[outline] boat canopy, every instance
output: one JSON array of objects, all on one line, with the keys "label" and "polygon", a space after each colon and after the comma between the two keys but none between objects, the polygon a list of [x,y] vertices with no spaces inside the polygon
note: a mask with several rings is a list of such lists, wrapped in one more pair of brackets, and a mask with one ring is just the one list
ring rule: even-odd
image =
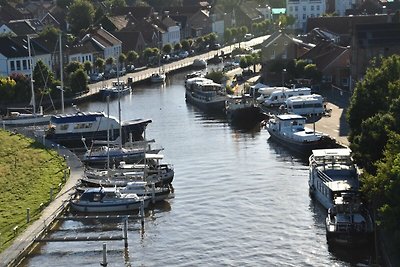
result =
[{"label": "boat canopy", "polygon": [[83,112],[80,112],[71,114],[56,115],[52,116],[51,121],[53,123],[69,123],[86,122],[97,121],[95,120],[99,117],[105,117],[105,114],[101,112],[91,112],[87,113]]}]

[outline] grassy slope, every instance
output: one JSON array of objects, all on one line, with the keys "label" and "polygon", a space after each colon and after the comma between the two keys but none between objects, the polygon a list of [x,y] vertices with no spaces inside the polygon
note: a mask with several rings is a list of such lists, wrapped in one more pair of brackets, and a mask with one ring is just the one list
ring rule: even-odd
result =
[{"label": "grassy slope", "polygon": [[[13,229],[17,224],[20,232],[27,227],[26,218],[27,208],[30,208],[31,221],[39,217],[41,203],[47,204],[49,200],[49,196],[50,188],[56,188],[63,178],[63,171],[66,167],[65,160],[56,153],[56,151],[44,149],[41,145],[21,135],[0,130],[0,252],[10,245],[14,236]],[[53,195],[58,191],[55,189]]]}]

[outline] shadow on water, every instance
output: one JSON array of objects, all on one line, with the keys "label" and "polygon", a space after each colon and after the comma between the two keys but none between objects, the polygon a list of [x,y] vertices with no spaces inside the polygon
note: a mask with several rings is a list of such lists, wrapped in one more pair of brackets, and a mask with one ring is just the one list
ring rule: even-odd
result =
[{"label": "shadow on water", "polygon": [[270,138],[267,139],[267,145],[268,143],[270,149],[274,151],[277,156],[280,156],[277,158],[285,158],[290,157],[293,159],[295,159],[300,162],[304,164],[304,165],[308,165],[308,155],[305,155],[300,153],[296,153],[296,152],[289,149],[284,146],[283,146],[274,140]]}]

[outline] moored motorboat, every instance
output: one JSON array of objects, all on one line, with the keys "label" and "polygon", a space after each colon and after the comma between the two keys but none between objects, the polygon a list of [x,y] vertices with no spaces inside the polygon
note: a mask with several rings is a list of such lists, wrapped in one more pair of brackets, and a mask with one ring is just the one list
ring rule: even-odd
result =
[{"label": "moored motorboat", "polygon": [[361,202],[358,194],[353,192],[342,192],[341,194],[335,197],[333,206],[328,209],[328,214],[326,218],[326,232],[327,240],[330,245],[346,245],[344,246],[364,245],[369,244],[372,238],[374,228],[372,219],[368,210]]},{"label": "moored motorboat", "polygon": [[166,78],[166,77],[165,73],[159,72],[155,73],[153,73],[150,78],[151,82],[154,83],[164,83]]},{"label": "moored motorboat", "polygon": [[352,159],[350,149],[346,148],[337,148],[335,149],[317,149],[312,151],[312,154],[309,158],[309,185],[310,195],[323,205],[327,209],[331,208],[334,204],[335,197],[343,193],[358,192],[359,188],[359,176],[360,172],[356,165]]},{"label": "moored motorboat", "polygon": [[118,95],[123,95],[128,94],[130,93],[130,89],[126,84],[125,82],[121,81],[112,81],[112,82],[111,86],[107,87],[104,87],[99,90],[99,92],[102,98],[104,99],[108,96],[112,97],[113,98],[118,97]]},{"label": "moored motorboat", "polygon": [[122,193],[116,188],[104,188],[101,187],[97,188],[89,188],[85,190],[82,194],[75,198],[70,201],[70,205],[73,210],[80,212],[85,212],[89,213],[93,212],[97,213],[106,212],[130,212],[138,210],[142,207],[147,208],[150,202],[151,197],[145,196],[139,197],[137,194],[129,193],[128,194]]},{"label": "moored motorboat", "polygon": [[155,202],[162,201],[166,199],[170,198],[171,190],[169,187],[156,187],[154,183],[149,186],[147,182],[141,181],[133,181],[135,182],[130,182],[125,186],[120,188],[120,192],[123,193],[133,193],[138,195],[139,196],[145,196],[150,197],[152,202],[154,203]]},{"label": "moored motorboat", "polygon": [[207,61],[203,59],[195,59],[193,62],[192,66],[195,68],[206,68],[207,66]]},{"label": "moored motorboat", "polygon": [[7,115],[1,117],[0,120],[0,125],[3,126],[13,127],[32,126],[45,125],[50,123],[51,115],[47,114],[43,114],[43,112],[35,114],[31,113],[22,113],[18,111],[11,111],[6,114]]},{"label": "moored motorboat", "polygon": [[150,122],[151,124],[151,119],[138,119],[130,120],[119,123],[117,119],[111,116],[107,116],[102,112],[77,112],[75,113],[52,116],[49,128],[46,132],[46,139],[47,139],[67,147],[84,147],[82,140],[84,140],[90,144],[93,140],[107,140],[107,132],[110,128],[110,137],[112,141],[121,135],[119,128],[122,127],[122,142],[128,141],[130,136],[132,136],[133,140],[143,140],[143,133]]},{"label": "moored motorboat", "polygon": [[254,99],[249,95],[244,95],[240,96],[229,96],[226,102],[226,106],[225,108],[228,119],[234,124],[240,125],[245,124],[253,124],[261,121],[265,118],[263,114],[261,109]]},{"label": "moored motorboat", "polygon": [[223,88],[221,84],[216,83],[209,79],[205,78],[193,78],[185,81],[186,90],[185,93],[185,98],[187,102],[197,107],[203,111],[209,113],[225,113],[225,103],[227,99],[227,95]]},{"label": "moored motorboat", "polygon": [[284,146],[298,153],[308,156],[313,149],[334,147],[336,145],[335,141],[328,136],[324,134],[305,127],[306,122],[306,118],[302,116],[294,114],[281,114],[279,115],[272,115],[267,122],[265,127],[268,131],[272,139],[274,139]]}]

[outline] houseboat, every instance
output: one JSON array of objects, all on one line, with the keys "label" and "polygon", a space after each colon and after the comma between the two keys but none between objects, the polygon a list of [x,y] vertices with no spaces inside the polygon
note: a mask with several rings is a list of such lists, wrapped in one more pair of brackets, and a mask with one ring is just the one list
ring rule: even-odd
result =
[{"label": "houseboat", "polygon": [[242,125],[243,124],[253,124],[261,121],[266,117],[264,117],[261,109],[254,99],[249,95],[243,95],[241,96],[229,96],[225,107],[226,112],[228,119],[234,124]]},{"label": "houseboat", "polygon": [[221,84],[216,83],[209,79],[203,78],[192,78],[196,80],[189,81],[190,79],[186,81],[186,90],[185,97],[187,102],[197,107],[205,112],[210,113],[223,113],[225,110],[225,103],[227,99],[226,93],[223,89]]},{"label": "houseboat", "polygon": [[312,151],[312,154],[309,158],[309,185],[310,195],[320,203],[327,209],[331,208],[334,204],[334,200],[343,193],[358,192],[359,188],[359,171],[351,156],[351,151],[347,148],[336,148],[334,149],[317,149]]}]

